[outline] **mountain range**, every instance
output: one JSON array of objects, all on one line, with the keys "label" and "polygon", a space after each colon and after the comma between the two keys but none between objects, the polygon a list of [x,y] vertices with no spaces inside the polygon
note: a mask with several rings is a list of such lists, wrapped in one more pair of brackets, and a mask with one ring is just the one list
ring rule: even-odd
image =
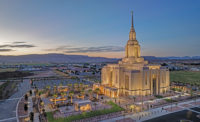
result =
[{"label": "mountain range", "polygon": [[[22,63],[23,62],[30,62],[38,63],[36,62],[49,63],[74,63],[89,62],[87,63],[94,62],[115,62],[121,59],[113,58],[95,57],[91,57],[84,55],[71,55],[59,54],[55,54],[51,53],[53,54],[36,54],[24,55],[14,56],[10,55],[4,56],[6,55],[0,55],[0,62],[11,63],[18,62]],[[163,57],[147,56],[143,56],[145,60],[150,60],[148,61],[155,60],[181,60],[200,59],[200,56],[196,56],[190,57],[191,56],[179,57]]]}]

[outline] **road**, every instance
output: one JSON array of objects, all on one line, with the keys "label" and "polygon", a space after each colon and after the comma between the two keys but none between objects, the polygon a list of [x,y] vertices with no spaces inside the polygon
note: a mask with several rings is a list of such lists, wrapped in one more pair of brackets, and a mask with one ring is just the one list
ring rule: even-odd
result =
[{"label": "road", "polygon": [[30,86],[29,79],[25,79],[23,82],[19,83],[18,90],[17,92],[12,95],[9,99],[4,100],[0,100],[0,122],[15,122],[17,121],[16,116],[16,108],[18,101],[26,92],[30,90]]}]

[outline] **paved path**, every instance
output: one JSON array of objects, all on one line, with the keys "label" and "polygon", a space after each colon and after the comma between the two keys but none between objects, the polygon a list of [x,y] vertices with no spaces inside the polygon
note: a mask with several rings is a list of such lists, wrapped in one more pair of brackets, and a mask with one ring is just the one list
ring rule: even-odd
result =
[{"label": "paved path", "polygon": [[8,99],[0,100],[0,102],[12,100],[17,100],[21,98],[19,97],[17,98],[12,98]]},{"label": "paved path", "polygon": [[27,79],[25,80],[23,81],[25,82],[19,83],[18,90],[17,92],[12,95],[9,99],[3,100],[0,101],[0,122],[14,122],[18,121],[16,119],[16,108],[19,98],[25,94],[30,88],[29,80]]},{"label": "paved path", "polygon": [[39,122],[39,113],[35,113],[34,116],[34,122]]},{"label": "paved path", "polygon": [[[173,104],[172,107],[172,108],[178,106],[176,107],[180,107],[181,109],[176,111],[170,112],[171,111],[162,110],[162,107],[157,108],[146,111],[141,112],[133,114],[127,115],[126,114],[125,118],[132,118],[132,119],[138,121],[136,122],[140,122],[151,119],[162,116],[168,114],[184,110],[189,110],[194,112],[200,114],[200,112],[196,111],[192,109],[189,109],[192,107],[184,107],[180,105],[187,104],[193,107],[197,107],[200,105],[195,105],[191,104],[189,104],[195,100],[190,100],[188,101],[179,103],[178,105]],[[110,119],[101,121],[102,122],[115,122],[117,120],[122,119],[125,117],[121,116],[119,117]],[[164,106],[164,108],[171,108],[171,105],[166,105],[168,106]],[[200,102],[200,99],[197,99],[197,102]]]}]

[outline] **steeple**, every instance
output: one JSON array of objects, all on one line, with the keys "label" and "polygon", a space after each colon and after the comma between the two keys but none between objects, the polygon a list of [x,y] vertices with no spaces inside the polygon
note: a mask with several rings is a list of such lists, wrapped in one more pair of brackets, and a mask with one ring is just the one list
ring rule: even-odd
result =
[{"label": "steeple", "polygon": [[133,22],[133,11],[131,11],[132,20],[131,23],[131,27],[129,35],[129,40],[133,40],[132,41],[136,40],[136,35]]},{"label": "steeple", "polygon": [[133,11],[131,11],[132,21],[131,26],[131,30],[134,30],[133,17]]},{"label": "steeple", "polygon": [[133,12],[131,12],[131,19],[132,17],[131,24],[131,28],[129,34],[129,39],[126,46],[125,50],[126,54],[126,58],[128,58],[133,61],[136,60],[140,61],[138,60],[141,60],[137,58],[140,58],[140,46],[137,40],[136,39],[136,33],[134,28],[133,19]]}]

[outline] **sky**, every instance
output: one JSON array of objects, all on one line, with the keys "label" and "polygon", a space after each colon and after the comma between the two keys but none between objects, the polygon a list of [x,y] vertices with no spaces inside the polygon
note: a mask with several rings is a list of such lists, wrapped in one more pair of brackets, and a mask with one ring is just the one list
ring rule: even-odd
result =
[{"label": "sky", "polygon": [[136,37],[140,44],[142,56],[157,56],[161,57],[168,56],[200,56],[200,0],[118,0],[41,0],[0,0],[0,55],[15,55],[36,54],[59,53],[74,55],[84,55],[116,58],[120,58],[124,56],[124,49],[129,37],[129,33],[131,25],[131,10],[134,14],[134,24],[136,32]]}]

